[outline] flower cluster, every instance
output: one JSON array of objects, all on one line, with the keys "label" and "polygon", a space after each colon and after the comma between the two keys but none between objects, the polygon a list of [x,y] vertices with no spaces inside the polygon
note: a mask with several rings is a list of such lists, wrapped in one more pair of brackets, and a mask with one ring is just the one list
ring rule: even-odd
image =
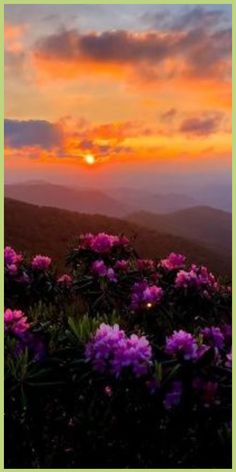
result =
[{"label": "flower cluster", "polygon": [[183,330],[175,331],[172,335],[166,338],[166,353],[175,356],[179,356],[187,360],[194,359],[197,357],[198,347],[197,343],[194,337],[189,333]]},{"label": "flower cluster", "polygon": [[17,275],[19,266],[23,260],[23,256],[21,254],[17,254],[15,250],[9,246],[6,246],[4,250],[4,264],[7,271],[11,276]]},{"label": "flower cluster", "polygon": [[46,270],[50,267],[51,263],[52,262],[50,257],[47,256],[37,255],[33,258],[32,263],[32,268],[37,271],[41,271]]},{"label": "flower cluster", "polygon": [[215,347],[219,349],[222,349],[224,346],[224,341],[225,343],[224,336],[224,335],[219,327],[215,327],[214,326],[210,327],[207,327],[201,330],[201,334],[203,335],[204,342],[205,341],[209,343]]},{"label": "flower cluster", "polygon": [[94,261],[91,268],[92,272],[99,276],[100,277],[107,277],[108,280],[112,282],[117,282],[117,280],[115,272],[112,267],[107,267],[103,260],[96,260],[98,261]]},{"label": "flower cluster", "polygon": [[183,269],[185,265],[186,257],[180,254],[177,254],[173,252],[171,252],[167,258],[161,260],[160,262],[160,266],[166,270],[169,271],[181,269]]},{"label": "flower cluster", "polygon": [[145,336],[140,337],[133,333],[130,337],[126,336],[125,332],[116,324],[112,326],[102,323],[98,329],[91,341],[87,344],[85,352],[86,359],[91,362],[95,370],[99,372],[112,374],[119,377],[124,369],[129,368],[137,378],[147,374],[151,362],[152,352],[150,344]]},{"label": "flower cluster", "polygon": [[5,332],[7,333],[11,333],[15,335],[19,336],[23,334],[28,330],[30,325],[29,324],[27,318],[24,313],[20,310],[16,310],[6,309],[4,312],[4,324]]},{"label": "flower cluster", "polygon": [[101,254],[109,253],[113,247],[118,246],[126,246],[129,244],[129,240],[124,236],[120,236],[112,235],[105,233],[98,233],[96,236],[90,233],[80,236],[80,247],[86,249],[90,249],[95,252]]},{"label": "flower cluster", "polygon": [[195,265],[192,265],[189,271],[181,270],[178,272],[175,281],[175,286],[178,288],[185,288],[192,287],[204,289],[206,290],[205,295],[208,295],[208,290],[213,291],[218,291],[218,284],[213,274],[208,272],[207,268],[203,266],[199,267]]},{"label": "flower cluster", "polygon": [[162,288],[155,285],[149,285],[147,281],[143,280],[145,281],[135,283],[132,288],[131,295],[131,309],[136,311],[145,306],[150,308],[161,302],[163,296],[163,292]]}]

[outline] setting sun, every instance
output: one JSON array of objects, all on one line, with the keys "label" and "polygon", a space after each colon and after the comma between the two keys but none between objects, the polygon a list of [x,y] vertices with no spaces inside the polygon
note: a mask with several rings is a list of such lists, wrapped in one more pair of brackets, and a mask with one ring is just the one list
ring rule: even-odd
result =
[{"label": "setting sun", "polygon": [[93,165],[95,162],[95,157],[91,154],[89,154],[84,157],[85,162],[89,165]]}]

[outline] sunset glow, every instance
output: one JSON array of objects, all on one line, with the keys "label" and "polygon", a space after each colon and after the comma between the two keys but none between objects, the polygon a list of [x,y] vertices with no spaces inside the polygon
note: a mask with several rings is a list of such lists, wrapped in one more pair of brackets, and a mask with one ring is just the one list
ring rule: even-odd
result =
[{"label": "sunset glow", "polygon": [[[26,169],[29,176],[41,176],[55,179],[66,173],[76,180],[78,175],[83,176],[87,183],[97,175],[97,183],[107,179],[106,172],[113,175],[116,182],[119,174],[120,182],[135,171],[142,180],[144,166],[154,172],[184,171],[191,173],[197,168],[205,174],[231,167],[231,6],[181,5],[172,7],[161,5],[56,5],[36,5],[30,10],[27,5],[7,5],[5,17],[5,165],[7,178]],[[85,169],[94,165],[94,171],[88,178]]]}]

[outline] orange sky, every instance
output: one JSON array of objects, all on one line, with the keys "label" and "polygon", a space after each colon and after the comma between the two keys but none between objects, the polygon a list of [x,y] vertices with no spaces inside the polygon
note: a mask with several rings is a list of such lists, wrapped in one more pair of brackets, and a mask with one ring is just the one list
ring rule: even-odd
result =
[{"label": "orange sky", "polygon": [[171,11],[161,5],[115,6],[56,6],[53,11],[50,6],[15,6],[9,4],[6,8],[5,27],[5,154],[6,172],[11,173],[12,169],[32,169],[32,173],[37,173],[37,169],[54,168],[56,173],[62,167],[73,170],[88,167],[86,156],[94,156],[93,168],[122,165],[137,166],[145,163],[155,169],[167,167],[177,162],[190,169],[203,166],[208,172],[214,164],[217,168],[230,167],[231,157],[231,7],[187,6],[173,7]]}]

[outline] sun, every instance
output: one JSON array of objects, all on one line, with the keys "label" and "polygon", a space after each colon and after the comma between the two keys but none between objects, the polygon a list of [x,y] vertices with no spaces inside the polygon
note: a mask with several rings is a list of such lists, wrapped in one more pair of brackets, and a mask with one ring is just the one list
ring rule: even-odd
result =
[{"label": "sun", "polygon": [[87,154],[84,158],[85,162],[89,165],[91,165],[95,164],[96,161],[94,156],[91,154]]}]

